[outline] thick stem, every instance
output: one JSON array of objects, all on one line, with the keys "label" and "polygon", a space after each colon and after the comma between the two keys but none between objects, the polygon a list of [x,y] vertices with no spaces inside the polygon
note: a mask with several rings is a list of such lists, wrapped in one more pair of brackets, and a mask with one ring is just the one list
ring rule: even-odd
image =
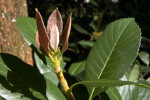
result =
[{"label": "thick stem", "polygon": [[59,66],[54,67],[56,73],[60,83],[61,87],[65,94],[68,99],[69,100],[75,100],[74,96],[73,96],[72,92],[68,92],[69,88],[68,84],[66,80],[60,67],[60,64],[58,64]]}]

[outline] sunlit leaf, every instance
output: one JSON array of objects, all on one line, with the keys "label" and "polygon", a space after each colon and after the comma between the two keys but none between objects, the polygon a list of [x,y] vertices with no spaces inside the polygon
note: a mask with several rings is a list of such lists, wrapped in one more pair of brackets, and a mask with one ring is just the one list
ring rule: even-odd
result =
[{"label": "sunlit leaf", "polygon": [[[137,55],[139,46],[140,44],[141,34],[139,26],[136,24],[133,18],[124,18],[126,19],[121,19],[114,22],[113,22],[107,26],[102,35],[98,38],[88,56],[86,66],[86,73],[85,71],[86,76],[86,80],[105,79],[118,79],[122,77],[123,75],[132,64],[135,59]],[[100,89],[98,88],[92,87],[91,89],[90,87],[88,88],[90,95],[90,100],[97,94],[99,93]]]}]

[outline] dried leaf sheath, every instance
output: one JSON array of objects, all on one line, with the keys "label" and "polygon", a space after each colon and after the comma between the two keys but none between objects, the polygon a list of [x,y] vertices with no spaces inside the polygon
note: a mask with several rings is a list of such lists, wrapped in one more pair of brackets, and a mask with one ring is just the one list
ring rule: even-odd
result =
[{"label": "dried leaf sheath", "polygon": [[47,30],[49,37],[50,35],[51,31],[50,33],[52,27],[55,22],[57,26],[59,31],[59,36],[61,37],[62,32],[63,24],[62,18],[57,8],[56,10],[54,10],[52,14],[50,16],[48,20],[47,26]]},{"label": "dried leaf sheath", "polygon": [[72,18],[72,13],[71,13],[65,25],[64,29],[62,33],[62,52],[65,52],[68,47],[68,41],[71,29],[71,25],[72,21],[71,16]]},{"label": "dried leaf sheath", "polygon": [[41,16],[37,9],[36,10],[36,17],[37,29],[38,33],[37,31],[38,34],[36,34],[36,39],[37,45],[42,52],[43,50],[43,48],[45,52],[49,51],[49,41],[46,30],[45,29],[45,28],[42,17]]}]

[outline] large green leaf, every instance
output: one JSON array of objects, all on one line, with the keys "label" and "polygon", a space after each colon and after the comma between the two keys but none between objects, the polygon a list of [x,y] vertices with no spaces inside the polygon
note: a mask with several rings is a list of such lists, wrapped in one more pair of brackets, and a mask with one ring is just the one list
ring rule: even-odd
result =
[{"label": "large green leaf", "polygon": [[[16,57],[12,55],[6,54],[0,54],[0,70],[1,68],[0,75],[0,82],[1,86],[0,95],[1,95],[7,99],[11,99],[13,95],[14,97],[14,98],[18,99],[22,97],[25,97],[31,99],[36,99],[40,100],[41,99],[45,100],[46,98],[46,83],[43,77],[36,68],[25,63],[23,61]],[[18,98],[16,97],[18,94]],[[20,95],[22,96],[19,96]]]},{"label": "large green leaf", "polygon": [[30,46],[33,44],[35,47],[36,45],[35,39],[37,27],[36,24],[36,20],[32,18],[28,17],[19,17],[21,18],[17,18],[17,26],[18,28],[25,40],[28,44]]},{"label": "large green leaf", "polygon": [[[137,55],[138,49],[140,44],[141,34],[139,26],[136,24],[133,18],[125,18],[116,21],[108,25],[102,34],[97,40],[94,45],[87,59],[85,76],[86,74],[86,80],[104,79],[117,79],[121,78],[128,68],[131,66]],[[92,87],[91,89],[90,87],[88,88],[90,95],[90,99],[91,99],[98,93],[99,89],[99,88]]]},{"label": "large green leaf", "polygon": [[21,93],[17,92],[13,93],[9,90],[4,87],[4,86],[0,84],[0,96],[8,100],[21,100],[19,99],[24,100],[31,100],[31,99],[27,97],[23,97]]},{"label": "large green leaf", "polygon": [[[52,82],[57,86],[59,81],[56,74],[55,73],[53,68],[51,67],[47,67],[39,57],[39,55],[38,57],[36,53],[34,53],[35,61],[36,64],[41,74],[43,74],[44,77],[48,79]],[[49,63],[49,65],[50,65],[50,64]],[[51,64],[51,66],[52,66],[52,65]]]},{"label": "large green leaf", "polygon": [[[48,98],[52,100],[56,99],[54,100],[67,100],[57,86],[52,83],[49,79],[43,77],[39,72],[35,66],[31,66],[23,62],[23,61],[16,57],[12,55],[8,54],[0,54],[0,70],[1,68],[0,75],[0,86],[1,90],[0,91],[0,95],[5,98],[7,99],[11,99],[13,95],[15,99],[16,96],[16,99],[14,100],[19,99],[19,100],[22,98],[28,98],[31,100],[44,100]],[[20,96],[21,94],[21,98]],[[17,97],[18,95],[18,99]]]},{"label": "large green leaf", "polygon": [[76,75],[80,73],[85,69],[85,65],[86,61],[80,61],[78,62],[72,63],[69,69],[69,72],[70,74],[75,76]]},{"label": "large green leaf", "polygon": [[[139,86],[129,85],[125,85],[127,86],[117,87],[112,87],[110,88],[105,92],[109,95],[110,99],[111,100],[149,100],[150,96],[150,89]],[[143,84],[149,86],[150,86],[150,84],[147,82],[143,80],[140,80],[135,83],[139,84]]]},{"label": "large green leaf", "polygon": [[68,100],[66,98],[59,89],[60,88],[56,88],[56,85],[51,82],[51,81],[46,79],[46,94],[49,100]]}]

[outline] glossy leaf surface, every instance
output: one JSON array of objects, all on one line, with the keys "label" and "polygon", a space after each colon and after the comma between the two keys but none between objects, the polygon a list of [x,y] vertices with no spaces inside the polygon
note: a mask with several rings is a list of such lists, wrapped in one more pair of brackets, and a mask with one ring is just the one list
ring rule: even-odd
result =
[{"label": "glossy leaf surface", "polygon": [[[1,95],[5,97],[5,99],[11,99],[13,95],[14,97],[14,98],[18,99],[23,97],[28,98],[31,100],[35,99],[39,100],[41,99],[46,100],[46,91],[45,93],[46,87],[46,83],[43,76],[42,76],[36,68],[36,67],[31,66],[23,62],[23,61],[16,57],[12,55],[8,54],[0,54],[0,70],[1,68],[0,77],[0,86],[1,90],[0,91]],[[13,93],[10,93],[11,92]]]},{"label": "glossy leaf surface", "polygon": [[[150,89],[139,86],[130,85],[126,85],[127,86],[118,87],[114,87],[110,88],[105,92],[109,95],[110,99],[111,100],[149,100],[150,96]],[[150,84],[144,80],[138,80],[140,81],[135,82],[139,84],[143,84],[149,86],[150,86]]]},{"label": "glossy leaf surface", "polygon": [[46,66],[42,60],[40,59],[36,53],[34,53],[35,61],[36,64],[40,72],[44,77],[48,79],[52,82],[57,86],[59,81],[58,80],[57,75],[55,73],[53,67],[52,69],[52,65],[49,64],[51,67]]},{"label": "glossy leaf surface", "polygon": [[[139,26],[136,24],[133,18],[127,18],[125,19],[121,19],[114,22],[113,22],[107,26],[102,35],[98,38],[88,56],[86,66],[86,70],[85,74],[86,76],[86,80],[105,79],[117,79],[121,78],[128,68],[131,66],[137,55],[138,49],[140,44],[141,34]],[[98,93],[99,89],[94,87],[90,88],[89,86],[90,100]]]},{"label": "glossy leaf surface", "polygon": [[17,26],[22,35],[27,43],[28,43],[28,44],[30,47],[32,43],[36,48],[36,38],[35,40],[37,30],[36,21],[35,19],[27,17],[21,17],[17,19]]},{"label": "glossy leaf surface", "polygon": [[[23,61],[16,57],[12,55],[8,54],[0,54],[0,69],[4,71],[2,72],[0,72],[0,89],[1,87],[0,94],[8,98],[5,99],[9,99],[13,97],[12,96],[16,97],[16,99],[19,99],[23,97],[25,98],[29,98],[31,100],[45,100],[48,98],[53,100],[55,97],[55,100],[66,100],[65,96],[62,93],[57,86],[52,83],[49,79],[43,77],[39,72],[35,66],[31,66],[23,62]],[[17,98],[16,96],[20,96],[20,95],[22,96]],[[10,93],[10,91],[12,92],[14,93]],[[11,96],[8,96],[9,94]],[[7,96],[5,96],[6,94]]]}]

